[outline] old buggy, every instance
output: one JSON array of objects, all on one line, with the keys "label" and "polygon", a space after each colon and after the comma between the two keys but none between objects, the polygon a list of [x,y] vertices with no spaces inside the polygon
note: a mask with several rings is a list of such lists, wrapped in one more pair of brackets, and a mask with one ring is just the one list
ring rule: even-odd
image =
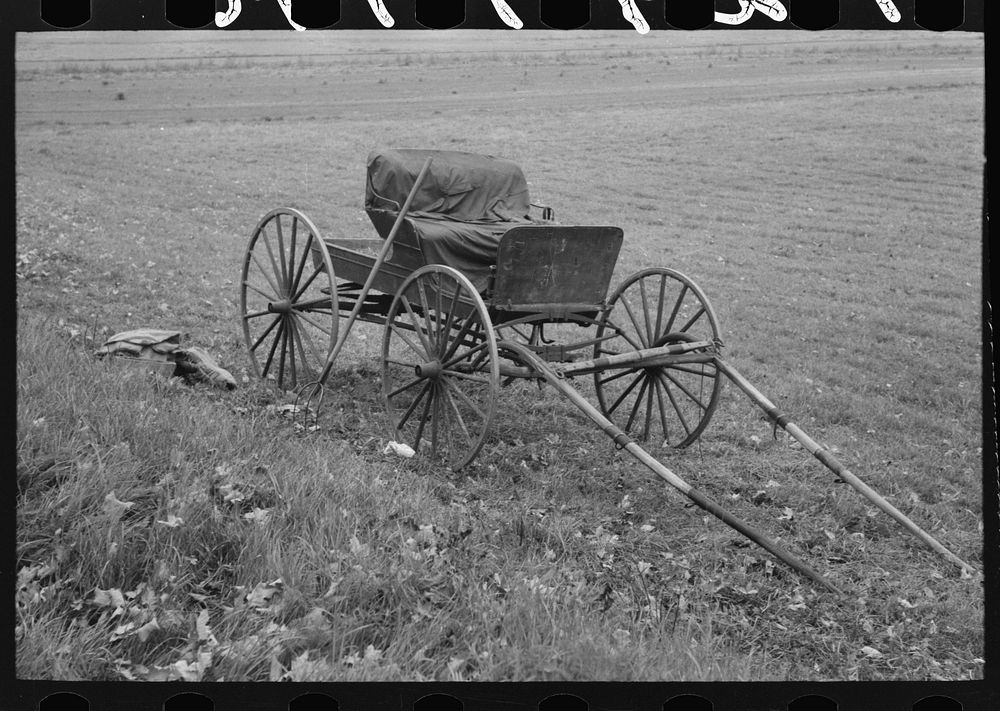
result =
[{"label": "old buggy", "polygon": [[[688,446],[701,435],[716,408],[724,374],[819,460],[935,550],[957,564],[971,569],[858,479],[784,415],[719,355],[722,344],[716,315],[702,290],[684,274],[669,268],[649,267],[627,277],[609,296],[609,286],[624,236],[620,227],[558,224],[550,207],[532,203],[521,168],[505,160],[458,151],[379,150],[368,156],[365,207],[378,238],[326,239],[301,211],[282,207],[266,213],[253,231],[243,262],[240,305],[244,337],[256,374],[315,403],[356,319],[384,325],[381,353],[382,389],[392,439],[455,469],[468,464],[481,449],[494,419],[499,388],[514,378],[545,381],[572,401],[615,442],[675,488],[791,566],[834,590],[829,582],[677,476],[638,442],[652,449]],[[577,376],[593,380],[596,408],[569,382]]]}]

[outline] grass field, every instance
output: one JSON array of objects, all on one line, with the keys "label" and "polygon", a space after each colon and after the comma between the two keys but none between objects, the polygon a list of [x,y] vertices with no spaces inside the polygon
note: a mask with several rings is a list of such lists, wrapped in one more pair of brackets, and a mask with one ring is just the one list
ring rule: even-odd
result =
[{"label": "grass field", "polygon": [[[323,33],[19,34],[17,45],[17,674],[32,679],[377,680],[763,680],[980,679],[983,667],[983,587],[916,541],[783,436],[775,440],[762,413],[731,386],[702,438],[686,451],[657,451],[669,468],[790,548],[849,594],[834,599],[698,509],[627,457],[556,393],[520,382],[503,391],[495,431],[474,463],[458,473],[382,454],[387,435],[379,389],[380,328],[357,326],[334,371],[318,433],[299,437],[277,407],[290,399],[251,377],[238,317],[238,275],[247,239],[261,214],[282,204],[305,210],[325,236],[372,236],[362,208],[366,155],[377,146],[449,148],[501,155],[522,165],[535,197],[552,205],[563,223],[620,225],[626,238],[612,284],[644,266],[673,266],[704,288],[722,324],[726,358],[859,476],[966,561],[982,566],[981,239],[984,62],[982,35],[899,33],[508,33]],[[184,343],[204,347],[241,382],[232,394],[158,379],[89,355],[108,334],[144,326],[181,330]]]}]

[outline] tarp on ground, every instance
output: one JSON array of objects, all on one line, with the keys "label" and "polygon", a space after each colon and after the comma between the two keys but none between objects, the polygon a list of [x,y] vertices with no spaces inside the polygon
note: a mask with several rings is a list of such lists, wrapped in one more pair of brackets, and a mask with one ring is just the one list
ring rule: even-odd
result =
[{"label": "tarp on ground", "polygon": [[465,274],[480,291],[486,287],[490,266],[494,264],[500,237],[514,225],[530,223],[530,201],[527,184],[521,169],[512,162],[483,155],[457,151],[410,149],[379,149],[368,156],[365,210],[381,210],[397,213],[405,201],[426,159],[431,158],[432,164],[411,205],[408,218],[416,231],[427,262],[452,266]]}]

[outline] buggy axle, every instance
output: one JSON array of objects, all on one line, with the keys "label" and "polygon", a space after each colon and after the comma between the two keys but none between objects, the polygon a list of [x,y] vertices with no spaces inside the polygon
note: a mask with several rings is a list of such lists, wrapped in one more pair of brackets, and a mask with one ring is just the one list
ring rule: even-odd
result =
[{"label": "buggy axle", "polygon": [[658,367],[682,362],[695,363],[713,361],[714,355],[704,354],[682,359],[677,357],[694,351],[712,348],[713,344],[707,341],[690,342],[637,350],[631,352],[561,365],[556,372],[564,376],[588,374],[614,368],[637,367]]},{"label": "buggy axle", "polygon": [[[714,363],[715,355],[712,350],[713,344],[707,341],[695,342],[656,347],[588,360],[560,362],[552,364],[557,377],[573,377],[615,370],[668,367],[683,364],[705,364]],[[543,377],[531,366],[500,364],[501,376],[528,379],[539,379]],[[538,354],[535,349],[528,346],[536,355],[547,362],[543,354]],[[703,351],[699,353],[691,352],[697,350]]]}]

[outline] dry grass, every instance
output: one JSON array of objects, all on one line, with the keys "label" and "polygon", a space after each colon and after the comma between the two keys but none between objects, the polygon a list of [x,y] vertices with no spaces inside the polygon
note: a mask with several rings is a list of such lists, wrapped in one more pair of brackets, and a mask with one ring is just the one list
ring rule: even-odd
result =
[{"label": "dry grass", "polygon": [[[982,43],[913,41],[866,52],[863,42],[719,49],[646,45],[628,55],[607,37],[604,55],[567,45],[530,63],[443,53],[371,60],[367,75],[327,57],[295,66],[258,62],[175,72],[159,66],[121,72],[40,70],[18,84],[18,676],[23,678],[386,679],[965,679],[982,677],[982,590],[829,477],[805,452],[771,436],[758,411],[730,387],[711,427],[691,450],[661,453],[668,466],[813,564],[851,594],[841,601],[822,594],[625,459],[567,403],[523,383],[504,390],[497,429],[474,464],[458,474],[387,457],[376,357],[381,331],[363,324],[338,365],[319,434],[301,438],[270,406],[285,400],[247,377],[236,314],[238,267],[246,238],[260,214],[279,204],[299,206],[328,234],[370,234],[360,206],[365,155],[374,144],[460,148],[513,158],[563,221],[621,225],[627,237],[614,282],[643,266],[674,266],[702,285],[719,314],[730,361],[869,483],[964,558],[981,565],[980,225],[982,138]],[[87,338],[142,325],[177,328],[233,371],[242,387],[229,395],[161,381],[91,360]]]}]

